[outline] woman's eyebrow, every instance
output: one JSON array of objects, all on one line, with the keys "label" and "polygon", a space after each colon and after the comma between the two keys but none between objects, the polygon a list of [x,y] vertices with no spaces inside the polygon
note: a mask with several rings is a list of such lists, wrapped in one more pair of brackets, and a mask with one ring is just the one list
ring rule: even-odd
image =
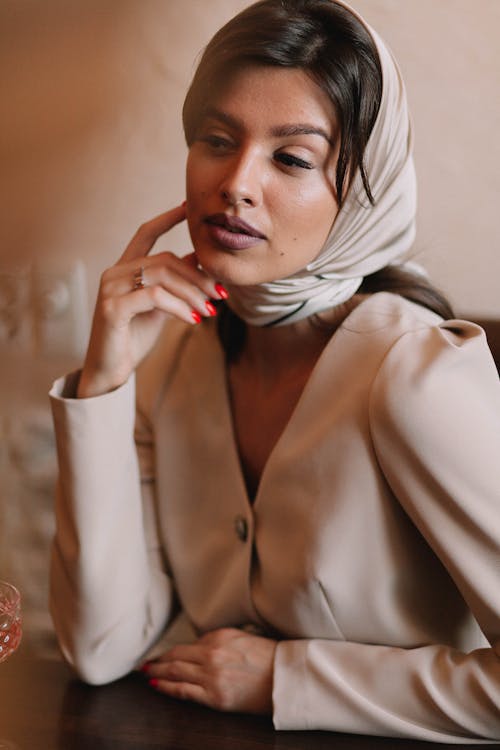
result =
[{"label": "woman's eyebrow", "polygon": [[332,146],[332,141],[330,135],[323,128],[310,124],[292,124],[288,125],[285,125],[273,127],[270,134],[274,137],[284,137],[300,135],[317,135],[323,137]]},{"label": "woman's eyebrow", "polygon": [[[325,129],[315,125],[306,123],[299,123],[297,124],[287,124],[275,126],[271,128],[270,133],[272,137],[287,137],[299,135],[317,135],[325,139],[332,146],[332,139],[329,133]],[[236,130],[243,130],[244,126],[242,122],[225,112],[214,107],[208,107],[205,113],[205,116],[219,121]]]},{"label": "woman's eyebrow", "polygon": [[237,119],[226,113],[214,107],[208,107],[205,112],[205,118],[217,120],[225,124],[233,129],[242,130],[242,125]]}]

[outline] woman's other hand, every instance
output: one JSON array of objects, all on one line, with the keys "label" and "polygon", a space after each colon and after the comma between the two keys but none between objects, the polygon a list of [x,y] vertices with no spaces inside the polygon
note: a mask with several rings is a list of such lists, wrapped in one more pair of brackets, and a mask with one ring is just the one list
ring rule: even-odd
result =
[{"label": "woman's other hand", "polygon": [[224,293],[208,275],[198,268],[194,254],[181,258],[169,252],[148,255],[157,239],[186,218],[184,204],[158,216],[140,227],[117,263],[103,273],[98,293],[89,345],[77,392],[78,397],[98,396],[123,384],[154,344],[167,316],[171,315],[194,325],[203,317],[215,314],[215,309],[209,299],[220,299]]},{"label": "woman's other hand", "polygon": [[272,715],[273,663],[277,643],[273,640],[253,635],[237,629],[223,628],[206,634],[192,644],[175,646],[159,658],[143,667],[153,687],[173,698],[194,701],[218,710]]}]

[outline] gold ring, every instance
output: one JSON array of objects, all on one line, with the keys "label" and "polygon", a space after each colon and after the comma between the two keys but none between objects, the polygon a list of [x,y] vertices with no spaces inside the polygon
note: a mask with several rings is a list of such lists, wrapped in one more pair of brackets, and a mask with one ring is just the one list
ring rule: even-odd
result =
[{"label": "gold ring", "polygon": [[133,278],[133,290],[139,290],[145,288],[146,285],[144,279],[144,268],[145,267],[141,266],[134,271]]}]

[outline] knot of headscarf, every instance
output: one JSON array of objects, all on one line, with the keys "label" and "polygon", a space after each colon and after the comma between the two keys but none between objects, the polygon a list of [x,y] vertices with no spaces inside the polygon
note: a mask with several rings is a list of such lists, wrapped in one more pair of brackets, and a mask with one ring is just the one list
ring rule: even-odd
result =
[{"label": "knot of headscarf", "polygon": [[230,286],[229,306],[238,316],[251,325],[268,326],[289,324],[343,303],[355,294],[366,276],[390,264],[400,264],[413,244],[415,233],[416,203],[416,180],[412,152],[412,132],[404,84],[398,66],[391,53],[379,36],[354,10],[344,3],[334,0],[345,7],[362,22],[374,40],[379,55],[382,72],[382,93],[379,111],[365,151],[364,162],[375,204],[371,206],[366,195],[359,170],[355,176],[323,248],[315,259],[300,271],[286,278],[251,286]]}]

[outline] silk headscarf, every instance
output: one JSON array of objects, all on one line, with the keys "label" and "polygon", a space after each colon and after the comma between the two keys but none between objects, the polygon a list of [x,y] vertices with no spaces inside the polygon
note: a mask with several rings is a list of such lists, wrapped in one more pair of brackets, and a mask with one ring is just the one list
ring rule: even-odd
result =
[{"label": "silk headscarf", "polygon": [[404,83],[398,66],[392,54],[379,36],[356,11],[340,0],[332,0],[352,13],[368,30],[377,48],[382,71],[382,93],[379,111],[365,150],[364,162],[375,205],[371,205],[366,195],[359,170],[355,176],[323,248],[315,259],[302,270],[286,278],[251,286],[228,286],[230,293],[228,304],[237,315],[249,324],[259,326],[274,326],[292,323],[345,302],[357,292],[364,277],[390,264],[398,264],[403,261],[414,241],[416,210],[416,180],[412,152],[412,132]]}]

